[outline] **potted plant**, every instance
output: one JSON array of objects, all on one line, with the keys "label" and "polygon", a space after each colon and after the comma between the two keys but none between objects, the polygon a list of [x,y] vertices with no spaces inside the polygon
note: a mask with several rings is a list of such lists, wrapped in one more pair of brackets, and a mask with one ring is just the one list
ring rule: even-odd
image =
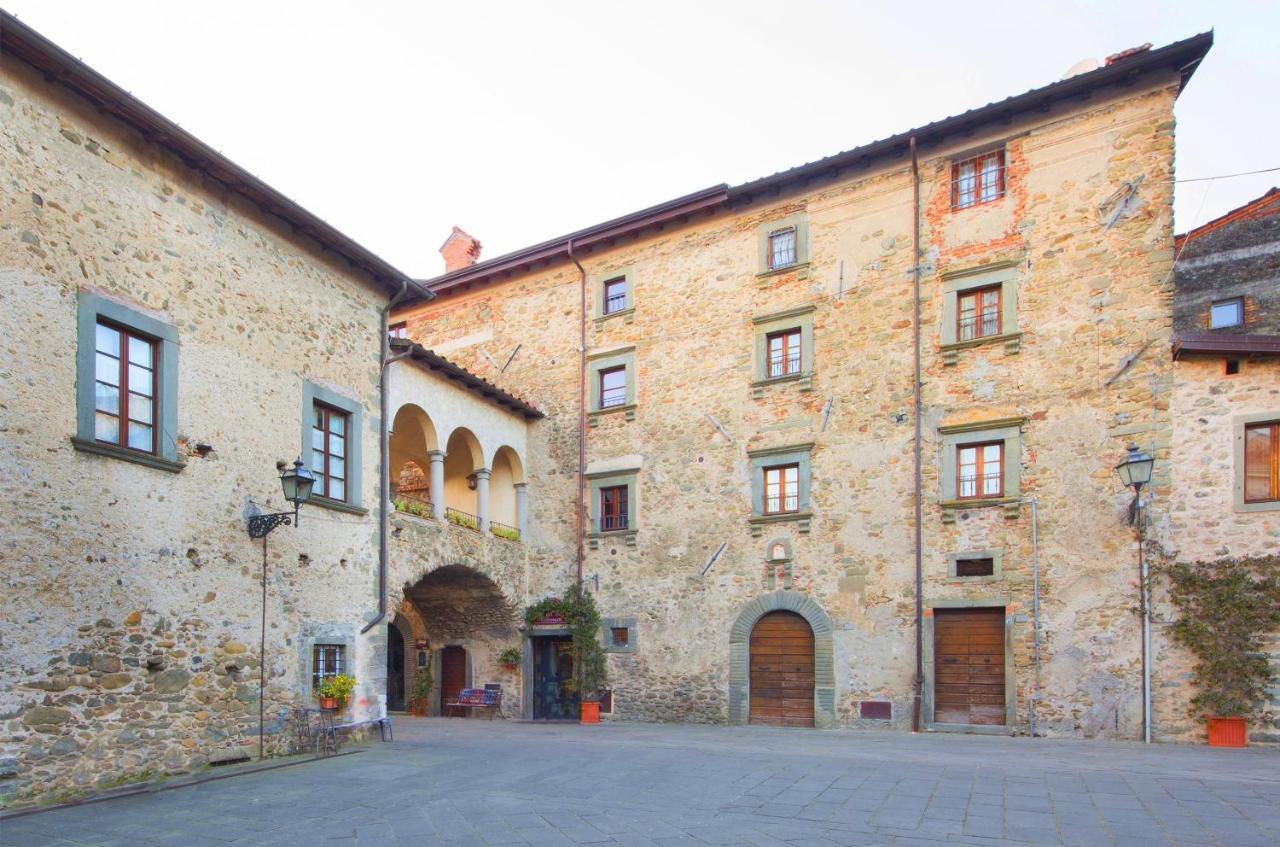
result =
[{"label": "potted plant", "polygon": [[433,688],[433,680],[429,659],[427,664],[417,669],[413,679],[409,706],[411,714],[425,717],[429,709],[430,698]]},{"label": "potted plant", "polygon": [[317,688],[316,692],[322,709],[340,710],[345,708],[355,688],[356,682],[355,677],[345,674],[338,674],[331,676],[325,677]]},{"label": "potted plant", "polygon": [[599,699],[608,679],[605,653],[600,641],[601,619],[593,597],[579,581],[569,586],[563,598],[547,598],[525,609],[526,624],[532,625],[541,620],[559,618],[571,632],[573,669],[572,688],[580,698],[582,724],[599,724]]},{"label": "potted plant", "polygon": [[514,672],[518,668],[521,657],[520,652],[517,648],[512,647],[504,649],[499,655],[498,660],[499,665],[509,672]]},{"label": "potted plant", "polygon": [[1179,614],[1170,627],[1173,637],[1197,657],[1192,676],[1197,690],[1191,701],[1191,713],[1206,718],[1209,746],[1246,747],[1247,719],[1265,703],[1275,675],[1265,650],[1264,639],[1280,625],[1280,555],[1212,562],[1178,563],[1169,567],[1170,597]]}]

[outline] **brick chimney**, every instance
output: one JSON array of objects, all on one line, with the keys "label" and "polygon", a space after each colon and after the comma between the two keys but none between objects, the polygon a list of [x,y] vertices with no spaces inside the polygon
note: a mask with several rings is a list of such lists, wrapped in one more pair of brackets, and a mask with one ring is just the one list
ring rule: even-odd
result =
[{"label": "brick chimney", "polygon": [[482,246],[479,241],[455,225],[451,233],[439,250],[445,261],[445,272],[449,273],[475,264],[480,255]]}]

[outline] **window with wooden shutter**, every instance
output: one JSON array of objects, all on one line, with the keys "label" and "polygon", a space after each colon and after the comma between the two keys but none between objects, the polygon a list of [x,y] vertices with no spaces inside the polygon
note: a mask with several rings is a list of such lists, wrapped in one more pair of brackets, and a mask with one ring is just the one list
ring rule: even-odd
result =
[{"label": "window with wooden shutter", "polygon": [[1280,420],[1248,425],[1244,428],[1244,503],[1261,503],[1280,500]]}]

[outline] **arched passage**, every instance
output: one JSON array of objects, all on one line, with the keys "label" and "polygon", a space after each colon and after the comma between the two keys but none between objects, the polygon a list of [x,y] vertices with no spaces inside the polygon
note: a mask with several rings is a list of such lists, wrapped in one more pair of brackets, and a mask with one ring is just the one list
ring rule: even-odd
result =
[{"label": "arched passage", "polygon": [[446,508],[453,509],[472,516],[478,515],[475,471],[483,469],[483,455],[477,438],[471,431],[463,427],[452,430],[447,443],[444,464],[444,499]]},{"label": "arched passage", "polygon": [[813,701],[814,725],[819,728],[835,727],[835,682],[832,626],[829,618],[817,603],[806,595],[795,591],[779,590],[756,598],[744,608],[731,628],[730,643],[729,717],[732,723],[745,724],[750,721],[751,685],[751,636],[758,622],[772,612],[790,612],[802,618],[811,630],[813,639]]},{"label": "arched passage", "polygon": [[503,446],[496,452],[492,462],[492,471],[489,489],[489,516],[491,520],[512,527],[518,527],[517,498],[516,485],[524,482],[522,463],[514,450],[508,446]]},{"label": "arched passage", "polygon": [[395,414],[389,440],[390,453],[389,460],[390,479],[394,493],[424,504],[431,503],[429,476],[429,452],[439,449],[434,424],[424,410],[413,404],[405,404],[399,408]]}]

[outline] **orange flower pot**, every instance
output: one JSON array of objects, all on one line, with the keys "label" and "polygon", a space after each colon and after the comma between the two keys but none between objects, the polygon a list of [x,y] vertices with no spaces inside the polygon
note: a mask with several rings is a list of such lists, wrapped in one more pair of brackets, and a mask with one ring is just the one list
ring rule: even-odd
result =
[{"label": "orange flower pot", "polygon": [[320,698],[320,708],[328,710],[337,710],[337,702],[336,698],[330,698],[326,697],[324,698]]},{"label": "orange flower pot", "polygon": [[1216,747],[1229,747],[1242,748],[1246,746],[1246,719],[1242,717],[1226,717],[1206,716],[1208,732],[1208,745]]},{"label": "orange flower pot", "polygon": [[593,701],[583,701],[581,704],[581,724],[600,724],[600,706],[599,702]]}]

